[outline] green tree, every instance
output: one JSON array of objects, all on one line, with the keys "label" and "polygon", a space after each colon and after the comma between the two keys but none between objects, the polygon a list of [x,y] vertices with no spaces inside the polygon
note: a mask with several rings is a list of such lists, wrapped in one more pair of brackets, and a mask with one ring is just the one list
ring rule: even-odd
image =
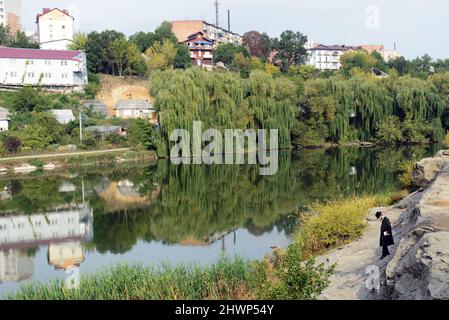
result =
[{"label": "green tree", "polygon": [[24,86],[26,87],[21,88],[13,100],[13,104],[14,108],[17,112],[30,112],[38,109],[42,107],[44,102],[40,92],[28,86]]},{"label": "green tree", "polygon": [[307,61],[308,55],[305,45],[308,41],[308,37],[299,32],[294,32],[289,30],[282,32],[278,46],[278,52],[276,56],[276,59],[280,60],[282,69],[283,72],[287,72],[289,67],[292,65],[298,65],[303,64]]},{"label": "green tree", "polygon": [[159,70],[164,70],[172,68],[174,64],[177,53],[177,47],[171,42],[166,38],[162,43],[158,41],[155,42],[152,47],[147,50],[145,54],[148,59],[148,68],[150,71]]},{"label": "green tree", "polygon": [[78,32],[73,35],[73,40],[71,43],[68,48],[71,50],[85,50],[88,38],[87,34],[82,32]]},{"label": "green tree", "polygon": [[144,53],[147,49],[151,47],[156,40],[155,33],[151,32],[146,33],[142,31],[141,31],[134,34],[129,37],[129,41],[134,44],[138,47],[141,53]]},{"label": "green tree", "polygon": [[88,70],[94,73],[99,73],[110,74],[115,75],[114,60],[110,49],[113,42],[118,39],[125,39],[124,34],[113,30],[107,30],[100,33],[96,32],[92,32],[88,34],[86,45],[86,52],[88,64]]},{"label": "green tree", "polygon": [[219,44],[217,48],[214,53],[214,59],[215,63],[221,62],[225,64],[226,65],[231,66],[233,63],[235,55],[239,53],[243,54],[245,57],[249,57],[250,55],[248,51],[245,47],[236,45],[230,43],[226,43],[224,44]]},{"label": "green tree", "polygon": [[177,69],[184,69],[190,67],[192,63],[191,64],[190,52],[187,46],[183,44],[178,44],[177,47],[177,51],[176,55],[174,59],[174,68]]}]

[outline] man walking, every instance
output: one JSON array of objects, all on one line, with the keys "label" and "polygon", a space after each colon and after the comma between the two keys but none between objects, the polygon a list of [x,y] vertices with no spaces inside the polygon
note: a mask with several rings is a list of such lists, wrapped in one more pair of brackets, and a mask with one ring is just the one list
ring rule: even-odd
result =
[{"label": "man walking", "polygon": [[390,255],[390,253],[388,247],[394,245],[394,239],[393,237],[391,224],[389,219],[385,216],[384,216],[382,212],[377,212],[376,214],[376,218],[382,222],[381,229],[380,245],[383,249],[381,260]]}]

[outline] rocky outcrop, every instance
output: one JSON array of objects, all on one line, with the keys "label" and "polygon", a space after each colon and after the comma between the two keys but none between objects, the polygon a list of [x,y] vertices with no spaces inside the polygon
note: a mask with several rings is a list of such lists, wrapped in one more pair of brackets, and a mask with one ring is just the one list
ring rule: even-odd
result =
[{"label": "rocky outcrop", "polygon": [[[440,152],[440,156],[433,159],[425,159],[415,166],[417,170],[416,177],[424,172],[426,176],[422,176],[421,181],[428,180],[430,184],[426,190],[416,193],[420,196],[416,202],[410,200],[407,210],[399,219],[394,228],[394,232],[402,236],[393,258],[385,270],[386,282],[389,288],[389,294],[392,299],[402,299],[449,300],[449,158]],[[436,168],[440,168],[438,172],[432,175]]]},{"label": "rocky outcrop", "polygon": [[[437,157],[423,160],[415,165],[414,177],[419,181],[422,188],[391,208],[375,208],[367,215],[367,227],[363,236],[357,241],[337,249],[317,258],[317,262],[327,265],[336,264],[336,269],[330,280],[331,284],[323,293],[320,298],[326,300],[449,300],[449,152],[440,152]],[[393,225],[393,232],[397,245],[391,248],[392,256],[386,259],[380,260],[379,235],[380,223],[373,217],[376,211],[383,211],[390,219]],[[379,279],[380,286],[377,290],[372,288],[370,279]],[[378,272],[379,278],[374,276]]]},{"label": "rocky outcrop", "polygon": [[427,158],[422,160],[414,165],[414,171],[413,169],[412,179],[415,185],[421,187],[426,187],[431,184],[441,170],[444,164],[446,163],[447,159],[446,153],[449,153],[449,151],[440,151],[435,158]]}]

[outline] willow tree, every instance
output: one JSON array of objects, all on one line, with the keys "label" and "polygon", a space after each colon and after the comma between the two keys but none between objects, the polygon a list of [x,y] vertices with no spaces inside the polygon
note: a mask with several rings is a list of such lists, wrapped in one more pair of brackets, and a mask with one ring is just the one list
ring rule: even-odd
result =
[{"label": "willow tree", "polygon": [[215,72],[211,73],[197,68],[193,68],[185,71],[175,70],[158,71],[152,74],[150,81],[150,94],[156,98],[155,105],[159,113],[161,128],[161,134],[167,147],[169,147],[169,134],[176,129],[186,129],[193,134],[193,121],[203,121],[203,129],[217,129],[223,132],[227,129],[279,129],[280,145],[284,147],[290,146],[290,134],[294,119],[294,110],[297,103],[297,88],[290,80],[282,78],[275,79],[262,71],[254,72],[249,79],[242,79],[238,73],[228,72]]},{"label": "willow tree", "polygon": [[353,119],[353,125],[356,130],[357,139],[364,141],[368,141],[373,139],[379,126],[386,117],[393,114],[393,108],[392,99],[384,81],[371,76],[358,76],[350,80],[350,86],[353,93],[353,108],[350,115]]},{"label": "willow tree", "polygon": [[442,141],[444,136],[443,121],[443,116],[445,109],[445,104],[438,92],[437,88],[429,81],[418,79],[407,76],[401,78],[394,83],[393,90],[394,104],[395,112],[403,121],[411,124],[415,124],[415,127],[419,128],[419,126],[428,125],[431,130],[428,134],[431,141]]}]

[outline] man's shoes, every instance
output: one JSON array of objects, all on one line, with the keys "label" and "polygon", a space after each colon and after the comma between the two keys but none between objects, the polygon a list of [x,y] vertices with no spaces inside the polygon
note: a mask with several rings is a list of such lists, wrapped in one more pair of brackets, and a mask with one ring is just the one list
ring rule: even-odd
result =
[{"label": "man's shoes", "polygon": [[390,255],[390,254],[386,255],[385,255],[380,258],[381,261]]}]

